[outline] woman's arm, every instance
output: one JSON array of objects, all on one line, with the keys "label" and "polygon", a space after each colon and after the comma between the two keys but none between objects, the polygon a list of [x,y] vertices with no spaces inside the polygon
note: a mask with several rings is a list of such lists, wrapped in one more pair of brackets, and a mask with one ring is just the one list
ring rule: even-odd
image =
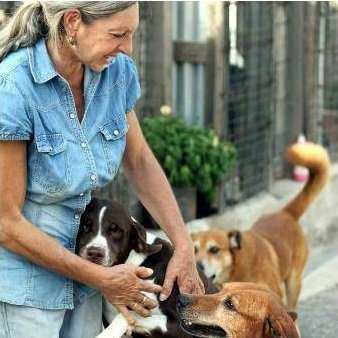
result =
[{"label": "woman's arm", "polygon": [[190,237],[183,220],[174,195],[166,177],[163,171],[145,140],[136,116],[135,112],[131,111],[127,115],[129,126],[126,149],[123,161],[123,166],[128,177],[136,191],[138,197],[142,203],[161,226],[172,243],[175,250],[174,255],[169,264],[162,292],[163,297],[167,297],[170,295],[174,282],[177,281],[181,292],[190,293],[199,293],[204,291],[196,269],[193,245]]},{"label": "woman's arm", "polygon": [[[146,282],[141,279],[149,275],[148,269],[126,265],[119,265],[110,268],[106,268],[87,261],[63,247],[52,238],[40,230],[24,218],[21,211],[24,202],[26,187],[26,143],[21,141],[0,141],[0,245],[13,252],[24,257],[33,262],[68,277],[98,289],[108,298],[113,305],[122,306],[122,311],[131,323],[133,321],[126,311],[126,306],[139,301],[143,298],[139,291],[160,292],[160,287]],[[145,316],[149,315],[149,311],[140,305],[135,310]],[[153,302],[147,302],[148,308],[156,306]]]}]

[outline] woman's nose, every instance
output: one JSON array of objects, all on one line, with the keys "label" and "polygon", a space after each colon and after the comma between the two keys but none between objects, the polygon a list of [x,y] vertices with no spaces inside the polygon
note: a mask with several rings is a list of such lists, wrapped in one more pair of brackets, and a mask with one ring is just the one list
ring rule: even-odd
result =
[{"label": "woman's nose", "polygon": [[129,37],[125,37],[127,38],[123,39],[119,45],[119,51],[127,55],[131,55],[132,54],[133,46],[132,42],[132,38],[131,36]]}]

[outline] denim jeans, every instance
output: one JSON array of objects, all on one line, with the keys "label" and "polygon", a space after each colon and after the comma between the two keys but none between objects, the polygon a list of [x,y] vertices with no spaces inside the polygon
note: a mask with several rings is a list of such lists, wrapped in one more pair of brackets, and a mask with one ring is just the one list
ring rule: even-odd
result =
[{"label": "denim jeans", "polygon": [[74,310],[44,310],[30,307],[13,305],[6,303],[0,302],[0,338],[94,338],[101,332],[102,326],[102,297],[99,293],[93,296],[88,298],[80,304],[76,304]]}]

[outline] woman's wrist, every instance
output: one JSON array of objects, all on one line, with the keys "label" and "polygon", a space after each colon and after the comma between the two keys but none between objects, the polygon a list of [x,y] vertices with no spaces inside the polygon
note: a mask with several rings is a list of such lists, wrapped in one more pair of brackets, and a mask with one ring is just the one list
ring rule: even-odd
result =
[{"label": "woman's wrist", "polygon": [[188,233],[186,236],[179,236],[181,237],[172,242],[172,247],[173,245],[174,250],[176,250],[194,253],[194,245]]},{"label": "woman's wrist", "polygon": [[89,264],[89,266],[84,266],[86,273],[83,277],[83,281],[82,282],[93,288],[100,290],[104,288],[104,284],[106,281],[107,268],[90,262],[85,262]]}]

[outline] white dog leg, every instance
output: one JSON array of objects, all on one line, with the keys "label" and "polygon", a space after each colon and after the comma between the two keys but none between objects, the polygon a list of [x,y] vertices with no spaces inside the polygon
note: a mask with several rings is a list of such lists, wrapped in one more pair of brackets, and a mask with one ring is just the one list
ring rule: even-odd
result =
[{"label": "white dog leg", "polygon": [[127,321],[124,316],[120,313],[119,313],[107,328],[100,334],[95,338],[120,338],[128,331],[129,325]]}]

